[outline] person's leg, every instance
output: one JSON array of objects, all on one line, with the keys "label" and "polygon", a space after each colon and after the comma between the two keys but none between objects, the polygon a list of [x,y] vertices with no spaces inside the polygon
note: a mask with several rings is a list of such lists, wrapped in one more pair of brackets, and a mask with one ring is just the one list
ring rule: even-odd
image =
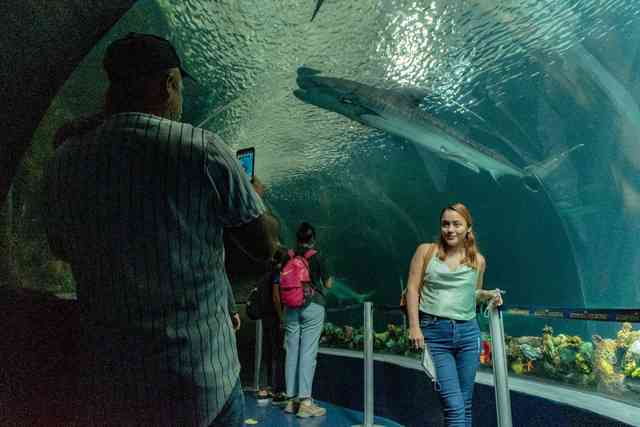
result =
[{"label": "person's leg", "polygon": [[317,353],[325,315],[325,311],[324,307],[318,304],[312,303],[302,311],[300,362],[299,382],[300,386],[299,392],[300,402],[300,406],[297,412],[298,417],[303,418],[321,416],[326,415],[326,409],[315,404],[311,398],[312,388],[316,365]]},{"label": "person's leg", "polygon": [[264,375],[260,376],[265,379],[261,384],[258,393],[258,397],[260,398],[269,397],[264,394],[268,394],[268,390],[273,390],[274,385],[273,381],[274,359],[274,348],[275,332],[274,328],[277,326],[271,317],[265,317],[262,319],[263,329],[263,350],[262,367],[264,370]]},{"label": "person's leg", "polygon": [[427,345],[431,353],[436,371],[437,379],[435,387],[438,393],[443,407],[445,427],[465,427],[465,422],[464,401],[460,387],[454,352],[454,346],[453,333],[454,331],[453,322],[446,320],[441,320],[425,319],[420,321],[422,330],[425,340],[425,345]]},{"label": "person's leg", "polygon": [[276,393],[283,392],[285,391],[284,380],[285,353],[284,348],[284,331],[278,323],[274,333],[274,378],[272,384]]},{"label": "person's leg", "polygon": [[299,387],[299,399],[311,398],[313,379],[316,366],[316,359],[319,346],[319,342],[322,331],[325,314],[325,308],[321,305],[314,303],[310,303],[302,312],[301,333],[300,356]]},{"label": "person's leg", "polygon": [[286,390],[287,396],[293,398],[298,396],[299,392],[298,374],[299,368],[300,342],[300,310],[287,308],[285,312],[285,346],[286,350],[285,365],[285,372]]},{"label": "person's leg", "polygon": [[240,380],[239,378],[230,396],[220,412],[210,426],[211,427],[241,427],[244,425],[245,409],[244,397]]},{"label": "person's leg", "polygon": [[464,402],[465,408],[465,423],[466,427],[472,427],[472,404],[476,373],[479,365],[480,347],[480,332],[476,320],[471,321],[456,325],[457,329],[458,352],[456,356],[456,361],[460,387]]}]

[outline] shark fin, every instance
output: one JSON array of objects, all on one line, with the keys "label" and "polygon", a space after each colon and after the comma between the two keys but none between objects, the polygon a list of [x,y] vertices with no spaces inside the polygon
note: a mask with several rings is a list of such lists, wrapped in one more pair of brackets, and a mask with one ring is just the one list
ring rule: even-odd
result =
[{"label": "shark fin", "polygon": [[315,9],[314,10],[313,14],[310,21],[311,22],[313,21],[317,14],[324,1],[325,0],[317,0]]},{"label": "shark fin", "polygon": [[322,73],[322,71],[308,67],[307,67],[303,65],[299,67],[298,66],[297,73],[299,76],[310,76],[317,75]]},{"label": "shark fin", "polygon": [[416,150],[424,163],[425,169],[437,191],[441,193],[446,190],[447,182],[448,167],[446,163],[431,152],[420,147],[416,145]]},{"label": "shark fin", "polygon": [[492,169],[488,169],[488,171],[491,176],[495,182],[499,184],[499,180],[498,180],[500,175],[498,174],[496,170]]}]

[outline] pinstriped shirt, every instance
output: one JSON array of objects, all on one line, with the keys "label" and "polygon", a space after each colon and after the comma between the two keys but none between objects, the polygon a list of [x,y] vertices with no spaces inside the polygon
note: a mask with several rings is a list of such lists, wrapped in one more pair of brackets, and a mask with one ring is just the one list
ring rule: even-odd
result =
[{"label": "pinstriped shirt", "polygon": [[230,288],[224,265],[223,228],[249,223],[266,210],[232,152],[215,134],[189,125],[142,113],[123,113],[112,116],[94,131],[68,140],[58,149],[47,170],[48,235],[52,251],[70,263],[77,286],[77,297],[81,307],[85,345],[95,352],[95,361],[87,370],[87,384],[109,384],[114,397],[132,402],[168,398],[174,420],[166,420],[168,425],[208,425],[219,412],[239,378],[239,364],[228,304]]}]

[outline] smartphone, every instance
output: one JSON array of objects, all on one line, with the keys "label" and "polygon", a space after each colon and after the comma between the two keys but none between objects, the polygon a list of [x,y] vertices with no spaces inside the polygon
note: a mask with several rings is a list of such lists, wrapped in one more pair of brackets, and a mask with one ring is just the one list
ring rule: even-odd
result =
[{"label": "smartphone", "polygon": [[241,149],[236,152],[236,156],[240,163],[243,168],[250,178],[254,178],[255,154],[255,147],[250,147],[248,148]]}]

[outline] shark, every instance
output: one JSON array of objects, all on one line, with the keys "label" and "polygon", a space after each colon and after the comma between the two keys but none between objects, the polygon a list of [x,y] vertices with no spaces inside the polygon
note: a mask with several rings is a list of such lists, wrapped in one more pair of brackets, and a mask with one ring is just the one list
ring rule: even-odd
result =
[{"label": "shark", "polygon": [[335,298],[340,306],[347,303],[356,304],[360,304],[369,300],[375,292],[375,290],[365,293],[359,293],[355,291],[342,279],[333,277],[332,282],[332,286],[327,293],[327,298],[330,299]]},{"label": "shark", "polygon": [[521,179],[526,189],[537,193],[542,187],[542,178],[559,165],[571,153],[585,144],[578,144],[541,162],[520,167],[499,153],[474,141],[456,129],[432,114],[423,107],[430,94],[427,90],[416,88],[384,89],[341,78],[321,76],[321,71],[303,66],[297,69],[297,82],[298,88],[293,91],[294,96],[306,103],[338,113],[364,125],[398,136],[419,145],[438,157],[458,164],[477,173],[484,171],[488,172],[496,183],[502,176],[514,176]]}]

